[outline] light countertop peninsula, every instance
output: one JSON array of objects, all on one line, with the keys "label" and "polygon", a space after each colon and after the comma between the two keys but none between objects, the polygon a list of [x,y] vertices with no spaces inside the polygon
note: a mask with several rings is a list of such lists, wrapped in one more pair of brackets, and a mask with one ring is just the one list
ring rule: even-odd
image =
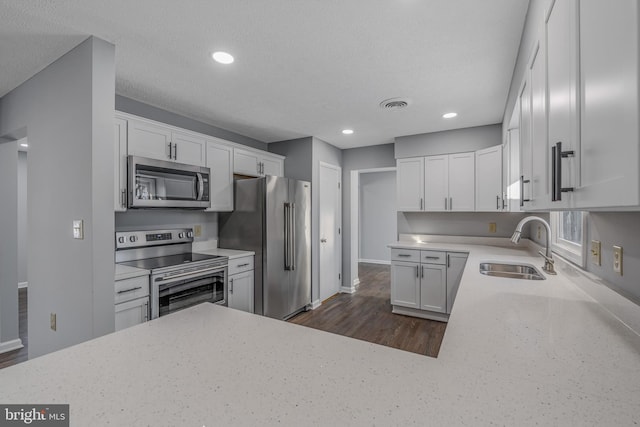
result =
[{"label": "light countertop peninsula", "polygon": [[[633,425],[640,421],[640,327],[640,307],[609,290],[579,285],[585,278],[563,271],[540,282],[482,276],[477,265],[484,260],[515,261],[541,266],[541,258],[528,248],[480,245],[399,243],[417,248],[470,252],[439,355],[436,359],[209,304],[204,304],[14,366],[0,371],[0,400],[4,403],[70,403],[71,426],[112,426],[321,425],[395,425],[472,426],[581,425],[608,426]],[[608,301],[602,303],[590,296],[597,293]]]}]

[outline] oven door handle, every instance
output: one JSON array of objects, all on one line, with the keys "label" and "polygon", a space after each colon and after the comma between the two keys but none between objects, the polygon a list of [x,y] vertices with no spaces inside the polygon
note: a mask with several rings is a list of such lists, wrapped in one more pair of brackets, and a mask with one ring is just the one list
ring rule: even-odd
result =
[{"label": "oven door handle", "polygon": [[218,266],[218,267],[207,269],[172,275],[165,278],[164,276],[153,280],[154,283],[159,282],[166,283],[177,279],[186,277],[191,276],[195,277],[204,276],[210,273],[222,271],[227,267],[222,265],[222,267]]}]

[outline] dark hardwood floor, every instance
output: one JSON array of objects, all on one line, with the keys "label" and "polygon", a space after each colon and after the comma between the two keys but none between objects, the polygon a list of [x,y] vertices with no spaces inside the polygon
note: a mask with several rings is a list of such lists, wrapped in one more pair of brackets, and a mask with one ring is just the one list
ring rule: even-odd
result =
[{"label": "dark hardwood floor", "polygon": [[321,306],[314,310],[302,313],[292,318],[289,322],[366,341],[433,357],[437,357],[446,327],[446,323],[392,314],[390,299],[390,266],[360,263],[359,268],[360,286],[355,294],[338,294],[323,302]]},{"label": "dark hardwood floor", "polygon": [[23,343],[24,347],[20,349],[0,354],[0,369],[28,360],[28,341],[27,332],[28,328],[27,313],[27,288],[19,289],[19,336]]}]

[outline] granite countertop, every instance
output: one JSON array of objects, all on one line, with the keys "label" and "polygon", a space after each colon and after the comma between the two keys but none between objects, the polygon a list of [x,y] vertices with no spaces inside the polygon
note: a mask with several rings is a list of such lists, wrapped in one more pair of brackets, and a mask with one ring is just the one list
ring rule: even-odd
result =
[{"label": "granite countertop", "polygon": [[[513,248],[481,245],[426,244],[411,247],[470,253],[438,358],[435,359],[210,304],[204,304],[1,370],[0,393],[3,403],[70,403],[72,426],[105,425],[211,426],[216,425],[426,425],[631,425],[640,422],[640,340],[634,321],[640,320],[640,307],[617,300],[614,292],[598,289],[609,301],[605,307],[577,283],[584,279],[562,272],[543,281],[525,281],[479,275],[478,262],[489,260],[522,262],[540,266],[542,259],[527,247]],[[623,323],[610,308],[619,302],[631,320]]]}]

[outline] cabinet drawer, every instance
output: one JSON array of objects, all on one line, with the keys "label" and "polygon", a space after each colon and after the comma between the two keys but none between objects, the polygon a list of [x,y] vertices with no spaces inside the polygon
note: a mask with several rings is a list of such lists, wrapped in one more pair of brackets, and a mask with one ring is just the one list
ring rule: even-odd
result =
[{"label": "cabinet drawer", "polygon": [[228,273],[230,276],[236,274],[247,271],[254,270],[254,256],[243,257],[229,260],[228,267]]},{"label": "cabinet drawer", "polygon": [[446,264],[446,252],[432,251],[421,251],[420,260],[421,263],[438,264],[442,265]]},{"label": "cabinet drawer", "polygon": [[149,276],[148,275],[117,281],[115,283],[115,304],[147,296],[149,295]]},{"label": "cabinet drawer", "polygon": [[391,257],[392,261],[403,261],[416,262],[420,262],[420,250],[413,250],[403,249],[391,248]]}]

